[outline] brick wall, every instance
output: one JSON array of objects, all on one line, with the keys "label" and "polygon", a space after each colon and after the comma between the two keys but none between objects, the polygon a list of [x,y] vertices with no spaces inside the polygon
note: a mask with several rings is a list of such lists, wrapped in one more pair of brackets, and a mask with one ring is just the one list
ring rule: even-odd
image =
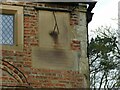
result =
[{"label": "brick wall", "polygon": [[[2,72],[2,77],[1,76],[0,78],[2,78],[2,84],[3,87],[8,86],[21,86],[37,88],[85,88],[86,86],[84,82],[86,82],[84,76],[80,73],[78,71],[66,70],[59,70],[41,69],[36,69],[32,67],[32,56],[31,58],[32,51],[32,47],[39,47],[38,32],[38,13],[34,6],[51,7],[70,8],[68,9],[72,8],[72,6],[66,5],[59,5],[40,3],[34,3],[26,2],[28,3],[22,2],[4,2],[1,4],[8,5],[12,5],[17,6],[24,7],[24,46],[23,51],[14,51],[2,50],[2,68],[1,66]],[[70,25],[73,26],[78,25],[78,16],[75,12],[75,11],[71,13],[71,18]]]}]

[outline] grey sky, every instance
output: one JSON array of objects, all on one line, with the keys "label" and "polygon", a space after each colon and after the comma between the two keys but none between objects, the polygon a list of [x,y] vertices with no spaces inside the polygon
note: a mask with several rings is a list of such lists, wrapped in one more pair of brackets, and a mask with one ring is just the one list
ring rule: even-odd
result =
[{"label": "grey sky", "polygon": [[115,24],[114,20],[111,20],[119,17],[118,16],[118,1],[120,1],[120,0],[98,0],[98,1],[95,7],[92,12],[96,13],[94,14],[92,22],[89,24],[89,28],[92,29],[94,29],[102,25],[111,25],[112,23],[112,26],[114,22]]},{"label": "grey sky", "polygon": [[103,25],[104,26],[110,26],[114,28],[117,28],[119,26],[117,24],[118,20],[117,22],[118,14],[118,3],[120,0],[96,0],[98,1],[95,7],[92,12],[94,13],[93,19],[92,20],[89,25],[89,32],[92,36],[93,34],[93,32],[91,31],[93,31],[99,27]]}]

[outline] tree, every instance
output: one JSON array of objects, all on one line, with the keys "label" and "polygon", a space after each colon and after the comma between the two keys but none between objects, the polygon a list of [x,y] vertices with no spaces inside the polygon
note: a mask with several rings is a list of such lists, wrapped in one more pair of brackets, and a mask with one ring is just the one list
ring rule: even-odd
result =
[{"label": "tree", "polygon": [[97,29],[97,35],[96,37],[91,39],[89,43],[89,47],[88,50],[89,54],[89,58],[90,62],[89,61],[90,67],[90,74],[91,88],[98,88],[98,90],[100,90],[102,88],[108,89],[109,88],[116,88],[120,87],[120,73],[119,75],[120,71],[120,50],[118,46],[118,42],[117,35],[114,31],[116,31],[110,27],[102,27]]}]

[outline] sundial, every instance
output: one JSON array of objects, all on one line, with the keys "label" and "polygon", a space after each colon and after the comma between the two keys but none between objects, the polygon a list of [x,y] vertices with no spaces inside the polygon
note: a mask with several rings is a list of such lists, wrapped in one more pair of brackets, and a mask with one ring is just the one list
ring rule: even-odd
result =
[{"label": "sundial", "polygon": [[72,67],[75,67],[75,57],[71,48],[71,41],[73,37],[70,24],[70,13],[66,12],[61,12],[43,11],[39,11],[39,47],[35,47],[32,49],[33,53],[32,57],[33,59],[33,67],[40,68],[60,69],[70,70],[74,68]]}]

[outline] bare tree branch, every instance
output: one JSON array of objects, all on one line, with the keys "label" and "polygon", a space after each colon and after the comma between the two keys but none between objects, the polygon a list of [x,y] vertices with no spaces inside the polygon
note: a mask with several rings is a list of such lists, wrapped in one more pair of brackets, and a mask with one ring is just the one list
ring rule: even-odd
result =
[{"label": "bare tree branch", "polygon": [[103,80],[105,75],[105,71],[104,74],[102,76],[100,83],[98,90],[100,90],[102,85]]}]

